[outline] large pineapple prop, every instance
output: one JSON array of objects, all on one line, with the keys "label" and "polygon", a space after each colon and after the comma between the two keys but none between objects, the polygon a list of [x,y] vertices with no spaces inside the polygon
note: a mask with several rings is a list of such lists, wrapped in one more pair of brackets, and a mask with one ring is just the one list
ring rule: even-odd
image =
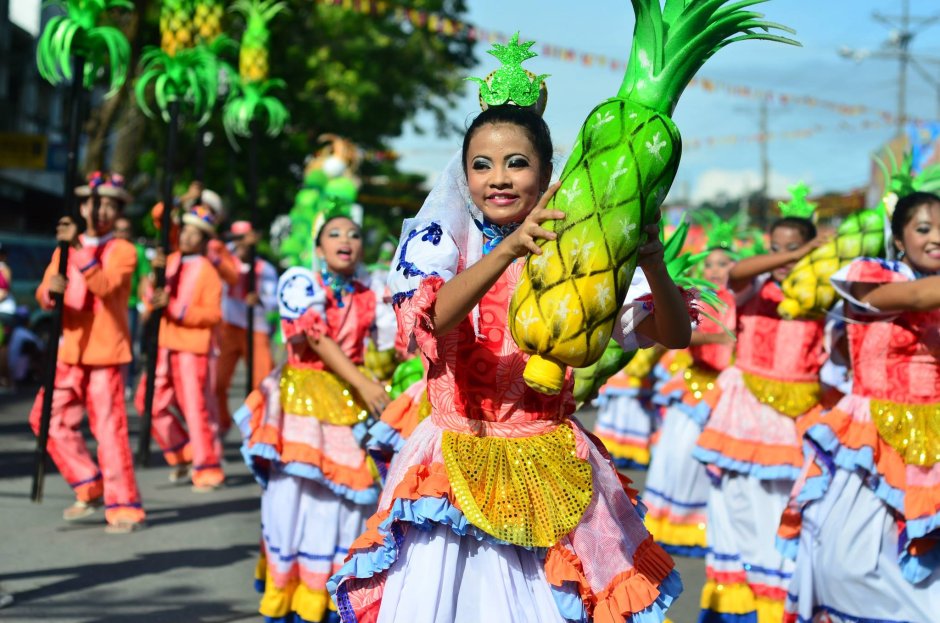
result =
[{"label": "large pineapple prop", "polygon": [[642,242],[641,230],[655,218],[675,176],[681,153],[680,133],[670,117],[683,90],[708,57],[729,43],[746,39],[766,39],[797,44],[789,39],[754,30],[787,29],[763,20],[761,15],[744,9],[765,0],[746,0],[724,7],[728,0],[667,0],[662,8],[659,0],[633,0],[636,19],[632,50],[624,80],[617,95],[596,107],[585,121],[561,176],[561,186],[547,207],[565,212],[565,219],[545,224],[559,235],[556,240],[542,242],[542,255],[530,256],[511,303],[509,322],[513,338],[522,350],[531,354],[523,377],[532,388],[545,393],[558,393],[564,382],[565,366],[584,367],[598,359],[606,348],[635,267],[637,246]]},{"label": "large pineapple prop", "polygon": [[268,24],[272,18],[286,8],[286,2],[274,0],[239,0],[232,5],[232,10],[240,13],[245,17],[246,25],[240,46],[239,59],[239,78],[234,84],[230,98],[225,105],[224,124],[230,139],[234,143],[234,136],[251,137],[253,122],[259,122],[266,116],[266,133],[270,136],[275,136],[281,132],[288,120],[288,111],[278,99],[268,94],[268,90],[285,86],[283,80],[269,79],[269,63],[268,44],[271,36]]},{"label": "large pineapple prop", "polygon": [[216,102],[220,69],[222,64],[218,57],[216,48],[222,47],[224,37],[216,35],[210,45],[201,45],[193,19],[193,2],[189,0],[162,0],[160,17],[161,47],[149,46],[141,56],[141,74],[135,86],[135,94],[139,105],[148,116],[155,116],[154,106],[147,100],[151,86],[155,107],[166,122],[170,122],[170,103],[184,104],[200,126],[207,121]]},{"label": "large pineapple prop", "polygon": [[194,4],[192,24],[193,32],[196,43],[211,44],[222,34],[222,19],[224,12],[223,2],[220,0],[196,0]]},{"label": "large pineapple prop", "polygon": [[194,42],[192,4],[191,0],[162,0],[159,22],[161,38],[161,48],[168,56],[173,57],[179,52],[193,46]]},{"label": "large pineapple prop", "polygon": [[241,43],[239,58],[239,73],[243,82],[262,82],[268,79],[269,73],[268,46],[270,37],[268,22],[278,13],[286,7],[286,3],[273,0],[239,0],[232,5],[232,10],[242,13],[246,20],[246,26]]},{"label": "large pineapple prop", "polygon": [[829,280],[841,268],[859,257],[884,257],[886,253],[886,235],[894,204],[899,197],[915,191],[935,192],[940,189],[940,164],[926,169],[914,178],[912,171],[912,159],[909,154],[900,165],[891,156],[890,167],[877,160],[886,182],[885,196],[878,207],[861,210],[851,215],[840,225],[834,238],[801,259],[781,285],[785,299],[778,305],[778,312],[784,319],[821,317],[835,303],[836,293]]}]

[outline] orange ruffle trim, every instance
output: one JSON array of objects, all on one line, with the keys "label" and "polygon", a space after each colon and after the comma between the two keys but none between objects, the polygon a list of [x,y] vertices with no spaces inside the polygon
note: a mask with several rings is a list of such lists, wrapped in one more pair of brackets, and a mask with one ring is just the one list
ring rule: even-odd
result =
[{"label": "orange ruffle trim", "polygon": [[790,465],[797,468],[802,468],[803,458],[801,447],[796,443],[792,445],[771,445],[740,440],[711,429],[706,429],[701,434],[697,442],[700,447],[717,452],[728,458],[757,465],[773,466],[778,465]]},{"label": "orange ruffle trim", "polygon": [[616,575],[603,590],[595,594],[585,576],[581,562],[574,553],[562,546],[556,545],[547,552],[545,563],[546,578],[552,585],[561,587],[565,581],[576,583],[586,611],[595,623],[621,623],[632,615],[652,605],[660,595],[659,587],[675,566],[672,559],[650,536],[640,544],[634,554],[634,568]]},{"label": "orange ruffle trim", "polygon": [[[393,499],[405,499],[414,501],[424,497],[437,498],[446,497],[451,504],[460,509],[450,485],[445,466],[441,463],[433,463],[429,465],[415,465],[408,469],[402,479],[393,492]],[[377,528],[390,516],[390,509],[383,509],[372,515],[366,523],[366,529],[353,543],[349,550],[366,549],[384,544],[384,538]]]},{"label": "orange ruffle trim", "polygon": [[842,445],[849,449],[857,451],[865,447],[873,449],[873,457],[878,474],[882,476],[891,487],[905,492],[905,502],[904,515],[908,520],[933,515],[940,512],[940,485],[919,487],[907,484],[907,466],[898,452],[881,438],[874,423],[854,420],[850,414],[838,409],[833,410],[814,419],[811,424],[822,424],[831,429]]},{"label": "orange ruffle trim", "polygon": [[259,443],[268,444],[276,449],[283,463],[295,462],[304,463],[317,467],[327,480],[354,490],[364,490],[374,486],[375,480],[366,460],[358,467],[352,467],[335,462],[319,450],[303,443],[283,441],[280,436],[280,431],[272,426],[260,426],[263,417],[264,399],[260,391],[256,390],[246,398],[246,404],[252,412],[251,425],[252,434],[248,445]]},{"label": "orange ruffle trim", "polygon": [[420,413],[423,397],[423,393],[416,400],[407,394],[402,394],[388,405],[382,413],[381,421],[399,433],[402,437],[407,439],[422,420]]}]

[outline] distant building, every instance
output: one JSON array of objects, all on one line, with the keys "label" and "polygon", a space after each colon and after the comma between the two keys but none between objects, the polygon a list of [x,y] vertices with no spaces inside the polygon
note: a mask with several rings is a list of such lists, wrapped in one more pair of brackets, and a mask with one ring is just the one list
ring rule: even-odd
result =
[{"label": "distant building", "polygon": [[63,113],[67,88],[54,88],[39,76],[36,61],[36,45],[41,26],[58,10],[53,8],[43,9],[40,0],[0,0],[0,231],[52,234],[51,225],[61,212],[65,162],[65,120]]}]

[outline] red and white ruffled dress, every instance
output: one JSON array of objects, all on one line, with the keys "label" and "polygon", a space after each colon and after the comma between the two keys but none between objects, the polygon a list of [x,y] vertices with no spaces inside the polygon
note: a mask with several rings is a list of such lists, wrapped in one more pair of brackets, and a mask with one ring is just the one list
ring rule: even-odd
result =
[{"label": "red and white ruffled dress", "polygon": [[[517,259],[483,298],[473,313],[444,337],[434,338],[430,316],[441,286],[463,268],[464,261],[452,237],[434,220],[406,227],[391,280],[401,331],[417,345],[427,364],[431,415],[417,426],[392,463],[377,513],[368,522],[368,529],[354,542],[348,562],[329,582],[344,623],[452,623],[484,620],[499,623],[663,621],[668,605],[682,588],[670,558],[649,536],[627,488],[603,448],[572,417],[571,378],[560,395],[550,397],[529,389],[521,378],[528,357],[514,344],[507,327],[508,306],[524,263]],[[622,323],[628,333],[647,312],[641,305],[627,305]]]},{"label": "red and white ruffled dress", "polygon": [[[642,499],[647,508],[645,523],[654,537],[670,554],[701,557],[706,553],[707,502],[709,493],[709,481],[705,466],[691,455],[720,394],[717,381],[718,374],[730,365],[733,352],[733,345],[707,344],[688,348],[692,363],[676,372],[658,388],[653,400],[664,410],[657,444],[652,448],[652,457]],[[727,306],[720,311],[707,309],[724,327],[734,327],[735,303],[733,295],[725,289],[717,294]],[[706,333],[720,333],[726,329],[703,316],[697,330]]]},{"label": "red and white ruffled dress", "polygon": [[262,557],[258,568],[256,587],[264,593],[259,610],[269,621],[312,622],[323,620],[333,606],[326,588],[327,579],[341,567],[353,541],[365,528],[366,519],[375,511],[379,493],[374,466],[359,445],[367,426],[367,412],[350,387],[328,369],[307,345],[307,337],[330,336],[355,365],[363,366],[365,339],[374,329],[377,305],[376,294],[360,281],[351,281],[342,293],[323,286],[321,276],[303,268],[291,268],[279,279],[277,293],[282,329],[287,349],[287,362],[264,379],[233,417],[245,437],[242,451],[257,480],[264,486],[261,502],[262,528]]},{"label": "red and white ruffled dress", "polygon": [[854,378],[852,394],[843,397],[831,411],[810,420],[806,435],[814,448],[797,487],[780,535],[790,540],[797,563],[787,605],[787,621],[865,621],[926,623],[940,618],[940,310],[887,315],[851,297],[852,284],[881,284],[912,281],[917,276],[902,262],[863,258],[856,260],[832,277],[832,283],[847,303],[848,333]]},{"label": "red and white ruffled dress", "polygon": [[776,549],[776,532],[791,489],[803,466],[802,427],[808,416],[822,410],[819,371],[825,359],[823,322],[814,320],[783,320],[776,311],[783,295],[778,284],[763,277],[738,299],[736,362],[717,377],[720,396],[701,434],[693,454],[715,475],[710,484],[708,504],[706,579],[702,600],[703,615],[709,621],[739,622],[742,615],[756,616],[758,623],[778,622],[782,618],[784,601],[793,569],[792,561],[783,557]]}]

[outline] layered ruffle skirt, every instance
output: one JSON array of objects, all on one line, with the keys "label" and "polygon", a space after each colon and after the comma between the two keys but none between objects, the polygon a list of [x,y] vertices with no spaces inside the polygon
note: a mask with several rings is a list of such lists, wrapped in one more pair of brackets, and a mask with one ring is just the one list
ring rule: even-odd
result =
[{"label": "layered ruffle skirt", "polygon": [[836,622],[864,620],[925,622],[935,620],[940,609],[940,465],[938,461],[940,408],[939,404],[907,405],[848,394],[832,410],[809,420],[806,433],[812,449],[779,530],[778,548],[798,561],[787,605],[787,621],[831,620]]},{"label": "layered ruffle skirt", "polygon": [[434,414],[419,424],[392,463],[377,514],[368,520],[368,529],[353,543],[348,561],[329,583],[344,623],[491,621],[596,621],[600,623],[664,620],[665,610],[682,588],[670,558],[651,538],[625,485],[604,451],[574,420],[556,422],[490,423]]},{"label": "layered ruffle skirt", "polygon": [[341,567],[354,539],[365,529],[366,519],[374,512],[379,493],[374,466],[358,443],[366,431],[364,412],[350,388],[329,372],[287,366],[275,369],[233,416],[244,437],[242,452],[255,477],[264,488],[261,501],[262,527],[262,558],[256,574],[256,586],[263,594],[259,611],[269,621],[293,623],[323,621],[334,607],[326,589],[327,579]]},{"label": "layered ruffle skirt", "polygon": [[656,540],[669,554],[697,557],[703,557],[706,552],[707,503],[709,492],[709,481],[705,466],[692,456],[697,440],[720,394],[716,381],[717,373],[692,366],[679,372],[659,387],[652,401],[664,409],[663,422],[658,434],[658,442],[653,448],[643,501],[647,509],[645,524]]},{"label": "layered ruffle skirt", "polygon": [[734,366],[720,373],[717,382],[720,395],[693,452],[694,457],[705,464],[712,475],[708,500],[706,538],[710,549],[706,557],[706,582],[702,597],[702,621],[736,623],[778,623],[782,618],[786,593],[795,566],[776,549],[776,534],[793,485],[803,465],[802,424],[809,415],[820,412],[818,388],[750,376]]}]

